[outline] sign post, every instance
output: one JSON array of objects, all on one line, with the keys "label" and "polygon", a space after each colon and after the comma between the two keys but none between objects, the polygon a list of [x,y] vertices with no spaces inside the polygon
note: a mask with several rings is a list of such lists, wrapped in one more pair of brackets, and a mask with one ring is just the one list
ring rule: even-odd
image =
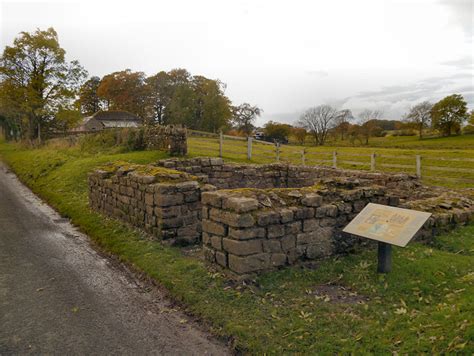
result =
[{"label": "sign post", "polygon": [[388,273],[391,271],[392,267],[392,247],[390,244],[383,242],[378,241],[378,263],[377,272],[380,273]]},{"label": "sign post", "polygon": [[378,241],[378,264],[377,271],[380,273],[389,273],[392,268],[391,264],[392,260],[392,244],[404,248],[431,215],[430,213],[370,203],[343,229],[344,232]]}]

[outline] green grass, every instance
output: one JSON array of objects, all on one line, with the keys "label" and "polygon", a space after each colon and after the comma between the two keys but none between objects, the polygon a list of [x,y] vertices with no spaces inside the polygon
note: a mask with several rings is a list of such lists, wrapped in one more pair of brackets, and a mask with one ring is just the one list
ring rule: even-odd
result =
[{"label": "green grass", "polygon": [[[360,147],[333,147],[329,146],[317,147],[286,145],[280,147],[280,161],[296,164],[302,164],[302,152],[305,148],[305,165],[332,165],[333,151],[337,152],[337,164],[339,168],[366,170],[370,170],[370,154],[376,153],[376,171],[416,173],[416,155],[422,155],[422,176],[425,183],[449,187],[464,188],[474,188],[474,149],[452,149],[446,144],[438,144],[435,148],[411,148],[400,145],[406,148]],[[215,156],[219,154],[219,144],[218,139],[205,137],[189,137],[189,155],[197,155]],[[247,142],[242,140],[225,139],[223,147],[223,158],[229,160],[240,162],[247,162]],[[252,163],[271,163],[276,161],[276,150],[274,145],[258,143],[254,142],[252,148]],[[435,140],[451,142],[454,138],[442,138]],[[472,139],[474,135],[456,137],[460,140],[465,138]],[[395,137],[402,142],[407,137]]]},{"label": "green grass", "polygon": [[[376,254],[374,249],[367,249],[349,256],[335,258],[318,263],[317,268],[297,266],[261,275],[253,285],[229,285],[219,274],[210,272],[200,260],[182,254],[179,249],[163,246],[146,238],[143,234],[112,219],[107,219],[88,209],[86,175],[95,167],[109,161],[123,160],[138,163],[152,162],[166,156],[159,152],[147,152],[87,154],[75,148],[29,150],[3,143],[0,147],[0,155],[26,184],[93,239],[100,248],[116,255],[123,261],[146,273],[166,287],[171,295],[186,306],[189,312],[207,321],[216,335],[233,336],[236,349],[254,353],[389,353],[449,353],[460,352],[471,355],[474,351],[474,226],[469,226],[438,238],[432,247],[414,243],[403,249],[395,247],[393,272],[385,277],[375,273]],[[324,295],[314,294],[320,285],[339,286],[362,297],[359,303],[338,303]],[[201,155],[191,144],[191,153]]]}]

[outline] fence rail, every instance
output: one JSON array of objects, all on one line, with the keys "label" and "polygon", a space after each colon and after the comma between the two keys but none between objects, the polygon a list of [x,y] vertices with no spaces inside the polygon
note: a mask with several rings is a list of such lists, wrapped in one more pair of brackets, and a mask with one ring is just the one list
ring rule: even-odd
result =
[{"label": "fence rail", "polygon": [[[191,133],[191,136],[213,138],[212,143],[199,142],[199,148],[213,151],[221,157],[228,157],[235,154],[235,158],[251,160],[270,162],[289,162],[302,165],[322,165],[337,168],[348,168],[367,169],[373,171],[407,172],[416,174],[420,178],[439,181],[457,182],[462,183],[469,187],[474,187],[474,158],[453,158],[403,154],[397,155],[378,152],[366,153],[361,153],[330,151],[320,152],[305,148],[288,145],[277,144],[256,140],[250,137],[246,138],[215,134],[203,135]],[[453,164],[455,167],[446,165]]]}]

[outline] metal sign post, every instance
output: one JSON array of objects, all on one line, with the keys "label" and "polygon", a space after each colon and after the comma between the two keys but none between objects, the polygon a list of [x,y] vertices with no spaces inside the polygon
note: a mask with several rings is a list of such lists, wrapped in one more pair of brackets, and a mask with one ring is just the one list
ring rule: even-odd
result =
[{"label": "metal sign post", "polygon": [[378,261],[377,272],[380,273],[387,273],[391,272],[392,266],[392,247],[390,244],[383,242],[378,241]]},{"label": "metal sign post", "polygon": [[369,203],[343,230],[344,232],[378,241],[378,264],[377,271],[380,273],[389,273],[392,268],[392,244],[404,248],[431,215],[431,213],[423,212],[377,204]]}]

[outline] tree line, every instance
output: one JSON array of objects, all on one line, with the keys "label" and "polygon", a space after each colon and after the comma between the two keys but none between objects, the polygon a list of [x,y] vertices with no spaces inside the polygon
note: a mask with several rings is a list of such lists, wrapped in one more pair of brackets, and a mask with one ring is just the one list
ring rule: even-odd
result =
[{"label": "tree line", "polygon": [[[263,131],[266,139],[284,142],[291,136],[297,143],[304,144],[308,134],[316,145],[324,145],[330,136],[332,140],[348,140],[352,143],[368,144],[371,137],[380,137],[386,135],[387,131],[396,131],[396,135],[419,135],[420,140],[428,129],[431,134],[446,136],[454,134],[474,134],[474,110],[468,112],[467,104],[462,95],[454,94],[446,97],[434,104],[425,101],[410,108],[401,120],[382,120],[383,111],[367,109],[361,111],[356,118],[348,108],[340,110],[328,105],[321,105],[307,109],[300,117],[294,126],[270,121],[264,126]],[[467,121],[467,125],[463,126]]]},{"label": "tree line", "polygon": [[163,71],[148,77],[142,72],[134,72],[128,69],[111,73],[100,78],[96,76],[88,77],[87,71],[76,61],[67,62],[65,58],[66,51],[59,45],[57,32],[52,28],[45,30],[37,30],[32,33],[22,32],[14,40],[12,46],[6,46],[0,59],[0,123],[7,135],[35,140],[48,133],[67,130],[78,124],[82,117],[91,115],[101,110],[121,110],[130,112],[142,118],[145,124],[181,124],[192,129],[214,132],[232,127],[247,132],[253,128],[252,123],[262,112],[261,108],[245,103],[234,107],[225,93],[226,85],[219,80],[210,79],[200,75],[192,75],[185,69],[174,69],[167,72]]}]

